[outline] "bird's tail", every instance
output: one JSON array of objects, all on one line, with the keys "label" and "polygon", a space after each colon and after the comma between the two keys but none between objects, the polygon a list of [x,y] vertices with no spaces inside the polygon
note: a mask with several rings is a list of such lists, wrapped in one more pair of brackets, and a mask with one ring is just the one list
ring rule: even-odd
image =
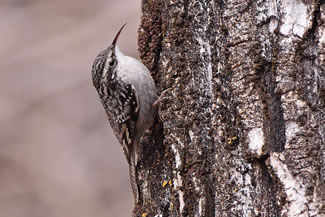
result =
[{"label": "bird's tail", "polygon": [[131,182],[131,186],[133,193],[135,201],[135,204],[138,204],[139,200],[139,191],[137,183],[136,170],[136,159],[135,154],[131,154],[130,158],[129,173]]}]

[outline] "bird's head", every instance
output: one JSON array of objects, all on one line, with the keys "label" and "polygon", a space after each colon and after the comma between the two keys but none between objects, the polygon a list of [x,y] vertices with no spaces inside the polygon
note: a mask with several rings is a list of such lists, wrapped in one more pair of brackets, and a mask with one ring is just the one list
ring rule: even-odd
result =
[{"label": "bird's head", "polygon": [[92,78],[94,86],[98,89],[102,83],[103,84],[107,85],[111,80],[113,80],[116,75],[116,72],[118,64],[118,60],[116,54],[116,50],[118,49],[116,45],[120,34],[124,27],[125,27],[126,23],[120,28],[120,29],[116,35],[111,45],[107,48],[98,54],[93,64],[92,69]]}]

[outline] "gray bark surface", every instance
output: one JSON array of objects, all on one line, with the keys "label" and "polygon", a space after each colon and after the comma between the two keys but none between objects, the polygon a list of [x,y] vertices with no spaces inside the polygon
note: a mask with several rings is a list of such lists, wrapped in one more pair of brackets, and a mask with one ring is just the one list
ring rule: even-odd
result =
[{"label": "gray bark surface", "polygon": [[167,94],[168,99],[161,104],[158,121],[151,135],[147,135],[143,140],[144,147],[138,167],[138,184],[140,188],[141,203],[134,207],[134,213],[138,216],[324,216],[325,210],[325,59],[325,1],[242,1],[236,0],[224,2],[218,1],[174,1],[144,0],[142,7],[143,16],[139,32],[139,49],[141,59],[151,72],[160,91],[171,88]]}]

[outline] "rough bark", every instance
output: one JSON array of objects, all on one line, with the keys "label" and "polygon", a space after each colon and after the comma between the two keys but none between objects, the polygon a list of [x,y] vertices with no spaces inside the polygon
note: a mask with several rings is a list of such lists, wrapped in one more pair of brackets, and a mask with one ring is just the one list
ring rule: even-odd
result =
[{"label": "rough bark", "polygon": [[151,135],[143,138],[144,147],[138,167],[138,182],[141,193],[141,203],[136,206],[134,211],[137,216],[322,216],[325,212],[325,52],[325,2],[320,0],[310,1],[293,0],[271,1],[262,0],[254,1],[230,0],[232,1],[143,0],[142,9],[143,14],[139,34],[139,49],[141,58],[153,75],[160,91],[171,88],[167,93],[168,99],[161,104],[158,121]]}]

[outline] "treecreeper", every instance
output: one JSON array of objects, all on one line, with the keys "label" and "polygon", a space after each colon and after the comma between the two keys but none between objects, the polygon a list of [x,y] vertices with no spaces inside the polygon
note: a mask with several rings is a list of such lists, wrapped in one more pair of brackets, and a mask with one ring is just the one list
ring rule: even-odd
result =
[{"label": "treecreeper", "polygon": [[139,157],[140,143],[140,139],[144,132],[152,126],[157,112],[156,106],[152,106],[157,100],[157,90],[153,79],[147,67],[138,60],[134,58],[124,55],[117,46],[117,41],[122,30],[126,24],[124,24],[116,35],[111,45],[98,54],[92,66],[92,81],[98,93],[101,102],[106,112],[107,117],[116,137],[121,145],[129,166],[129,172],[131,181],[131,185],[135,201],[135,205],[139,203],[139,191],[137,183],[136,168]]}]

